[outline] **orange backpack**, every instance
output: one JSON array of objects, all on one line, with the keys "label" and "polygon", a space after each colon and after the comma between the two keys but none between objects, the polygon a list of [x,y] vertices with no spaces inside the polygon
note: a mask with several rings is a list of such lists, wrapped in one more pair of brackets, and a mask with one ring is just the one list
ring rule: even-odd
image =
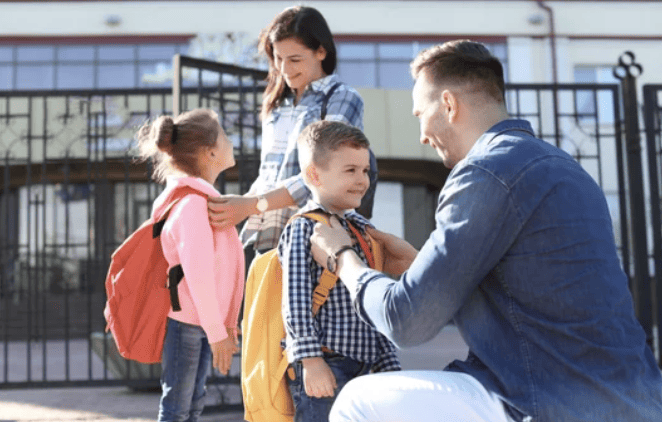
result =
[{"label": "orange backpack", "polygon": [[177,295],[177,285],[184,275],[180,264],[168,270],[168,264],[164,256],[159,236],[169,214],[175,204],[187,194],[199,194],[198,191],[188,188],[179,188],[168,206],[160,215],[147,220],[120,245],[112,255],[109,269],[105,283],[107,298],[104,314],[107,323],[106,332],[111,332],[121,356],[125,358],[143,363],[160,363],[165,335],[167,318],[171,305],[175,311],[181,310]]}]

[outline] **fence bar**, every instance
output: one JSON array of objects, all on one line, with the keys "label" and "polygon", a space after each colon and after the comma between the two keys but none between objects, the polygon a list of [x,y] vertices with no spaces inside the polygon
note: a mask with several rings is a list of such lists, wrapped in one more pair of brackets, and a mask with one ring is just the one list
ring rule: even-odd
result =
[{"label": "fence bar", "polygon": [[646,333],[648,343],[652,346],[652,330],[651,303],[649,299],[651,295],[650,277],[648,267],[648,256],[644,194],[642,164],[642,156],[636,85],[636,78],[642,73],[642,67],[635,62],[635,55],[631,52],[627,51],[619,57],[619,62],[614,68],[614,75],[621,80],[623,99],[625,136],[627,156],[626,155],[628,173],[631,234],[633,245],[633,258],[634,266],[631,278],[631,288],[633,292],[636,314]]}]

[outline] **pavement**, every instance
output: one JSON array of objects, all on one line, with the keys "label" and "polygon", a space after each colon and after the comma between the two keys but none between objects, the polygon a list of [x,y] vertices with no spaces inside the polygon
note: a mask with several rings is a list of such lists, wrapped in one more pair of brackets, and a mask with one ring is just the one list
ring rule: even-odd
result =
[{"label": "pavement", "polygon": [[[27,421],[32,422],[53,421],[78,422],[82,421],[111,422],[127,421],[136,422],[155,421],[157,413],[160,394],[156,391],[135,391],[125,387],[75,387],[73,388],[52,388],[0,390],[0,422],[10,422]],[[452,360],[465,358],[468,348],[454,326],[448,326],[429,342],[417,347],[401,350],[399,356],[404,370],[423,369],[441,369]],[[208,390],[207,407],[200,422],[243,422],[243,411],[222,411],[216,405],[221,397],[237,397],[237,386],[210,386]],[[237,371],[238,361],[230,372]]]}]

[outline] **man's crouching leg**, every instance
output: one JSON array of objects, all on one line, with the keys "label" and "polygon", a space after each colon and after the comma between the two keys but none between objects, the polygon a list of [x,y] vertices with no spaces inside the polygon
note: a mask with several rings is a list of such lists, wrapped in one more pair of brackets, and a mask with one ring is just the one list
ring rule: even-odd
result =
[{"label": "man's crouching leg", "polygon": [[339,394],[331,411],[329,422],[415,422],[438,421],[473,422],[510,422],[502,402],[494,393],[489,392],[474,378],[466,374],[443,371],[400,371],[365,375],[350,381]]}]

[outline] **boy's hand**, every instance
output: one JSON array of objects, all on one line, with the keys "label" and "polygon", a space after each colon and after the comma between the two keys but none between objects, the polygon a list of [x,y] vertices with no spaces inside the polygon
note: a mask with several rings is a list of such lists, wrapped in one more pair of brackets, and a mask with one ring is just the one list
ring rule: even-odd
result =
[{"label": "boy's hand", "polygon": [[413,246],[406,241],[394,235],[380,231],[371,227],[366,228],[369,235],[376,241],[382,245],[384,253],[384,266],[383,271],[388,274],[399,276],[408,269],[413,261],[417,257],[418,251]]},{"label": "boy's hand", "polygon": [[234,226],[238,224],[252,214],[256,212],[255,206],[257,199],[253,197],[248,197],[236,195],[224,195],[220,197],[208,197],[208,212],[210,223],[214,228],[222,229],[227,227]]},{"label": "boy's hand", "polygon": [[306,394],[310,397],[322,398],[323,397],[333,397],[337,386],[335,377],[329,366],[322,357],[316,357],[312,358],[305,358],[302,360],[303,368],[303,380]]},{"label": "boy's hand", "polygon": [[213,367],[218,369],[221,374],[226,375],[228,374],[231,364],[233,356],[238,350],[233,338],[230,336],[218,342],[210,344],[213,358]]}]

